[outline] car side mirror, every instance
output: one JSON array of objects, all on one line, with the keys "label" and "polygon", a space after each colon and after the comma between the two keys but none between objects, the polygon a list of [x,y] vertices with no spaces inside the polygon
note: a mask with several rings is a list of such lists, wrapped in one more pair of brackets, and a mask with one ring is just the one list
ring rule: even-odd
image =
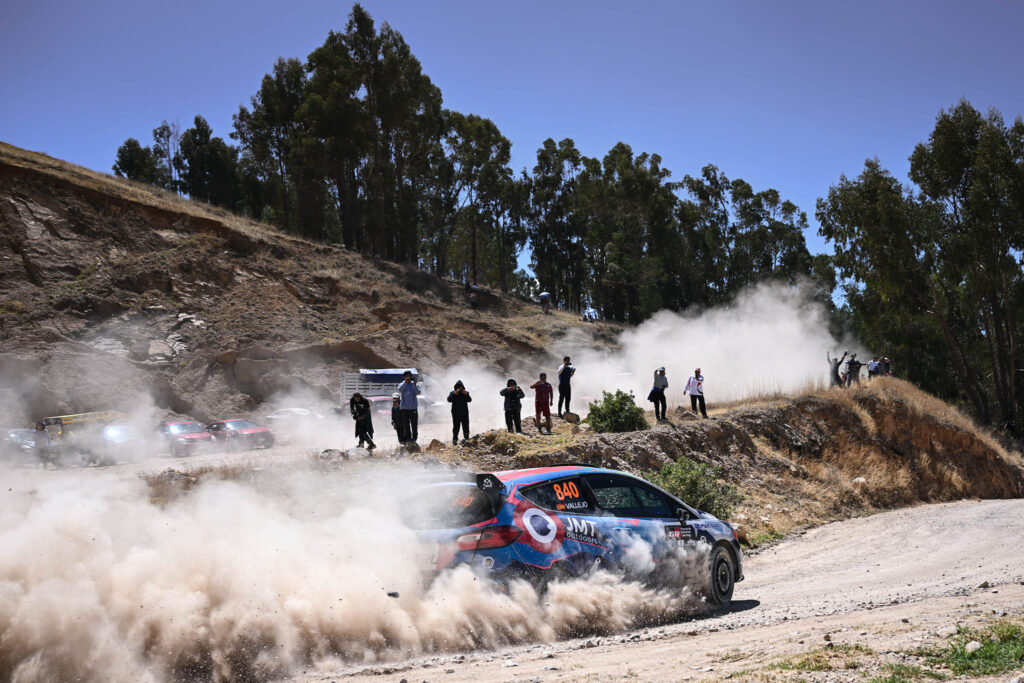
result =
[{"label": "car side mirror", "polygon": [[684,508],[680,507],[676,509],[676,514],[677,518],[681,521],[686,521],[689,517],[689,512]]}]

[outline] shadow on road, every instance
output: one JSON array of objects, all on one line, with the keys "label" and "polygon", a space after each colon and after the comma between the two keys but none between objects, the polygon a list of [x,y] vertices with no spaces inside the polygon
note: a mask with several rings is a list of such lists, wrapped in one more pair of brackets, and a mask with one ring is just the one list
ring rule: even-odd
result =
[{"label": "shadow on road", "polygon": [[729,607],[721,611],[720,614],[732,614],[747,611],[759,607],[761,603],[759,600],[750,599],[746,600],[732,601]]}]

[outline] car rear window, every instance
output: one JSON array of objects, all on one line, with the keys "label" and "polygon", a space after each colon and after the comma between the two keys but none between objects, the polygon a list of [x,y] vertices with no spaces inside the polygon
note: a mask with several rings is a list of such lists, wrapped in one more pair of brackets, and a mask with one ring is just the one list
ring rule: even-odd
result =
[{"label": "car rear window", "polygon": [[496,513],[496,505],[474,484],[458,482],[437,484],[420,488],[401,505],[401,516],[410,527],[423,530],[455,528],[473,525],[493,518]]},{"label": "car rear window", "polygon": [[193,422],[189,423],[184,423],[172,424],[168,426],[170,432],[174,434],[183,434],[200,433],[205,431],[199,423]]},{"label": "car rear window", "polygon": [[556,481],[549,481],[529,486],[520,490],[521,495],[528,500],[546,509],[562,512],[585,514],[593,512],[593,507],[587,495],[583,483],[577,478],[572,478]]}]

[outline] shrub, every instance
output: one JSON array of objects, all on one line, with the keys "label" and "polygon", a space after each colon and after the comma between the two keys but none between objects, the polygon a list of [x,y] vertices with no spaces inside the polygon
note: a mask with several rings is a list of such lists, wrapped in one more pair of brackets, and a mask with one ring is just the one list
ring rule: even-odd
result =
[{"label": "shrub", "polygon": [[645,418],[643,409],[635,404],[633,392],[626,393],[618,389],[614,394],[603,392],[601,400],[591,403],[586,421],[598,432],[623,432],[645,430],[649,428]]},{"label": "shrub", "polygon": [[664,465],[661,471],[649,471],[644,473],[644,477],[693,507],[711,514],[720,519],[728,519],[737,504],[743,499],[736,487],[722,480],[722,469],[696,462],[684,457],[675,462]]}]

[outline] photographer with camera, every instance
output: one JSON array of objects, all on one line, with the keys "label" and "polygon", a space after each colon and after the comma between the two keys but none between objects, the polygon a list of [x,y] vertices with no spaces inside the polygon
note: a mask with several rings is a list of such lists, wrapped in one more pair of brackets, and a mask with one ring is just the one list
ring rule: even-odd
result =
[{"label": "photographer with camera", "polygon": [[521,426],[521,419],[522,399],[526,397],[524,391],[519,387],[514,379],[508,379],[506,388],[501,390],[499,394],[504,397],[504,406],[506,425],[509,432],[523,433]]},{"label": "photographer with camera", "polygon": [[462,427],[464,441],[469,438],[469,416],[468,403],[473,400],[460,379],[454,385],[454,389],[448,396],[447,401],[452,404],[451,409],[453,424],[453,445],[457,445],[460,426]]}]

